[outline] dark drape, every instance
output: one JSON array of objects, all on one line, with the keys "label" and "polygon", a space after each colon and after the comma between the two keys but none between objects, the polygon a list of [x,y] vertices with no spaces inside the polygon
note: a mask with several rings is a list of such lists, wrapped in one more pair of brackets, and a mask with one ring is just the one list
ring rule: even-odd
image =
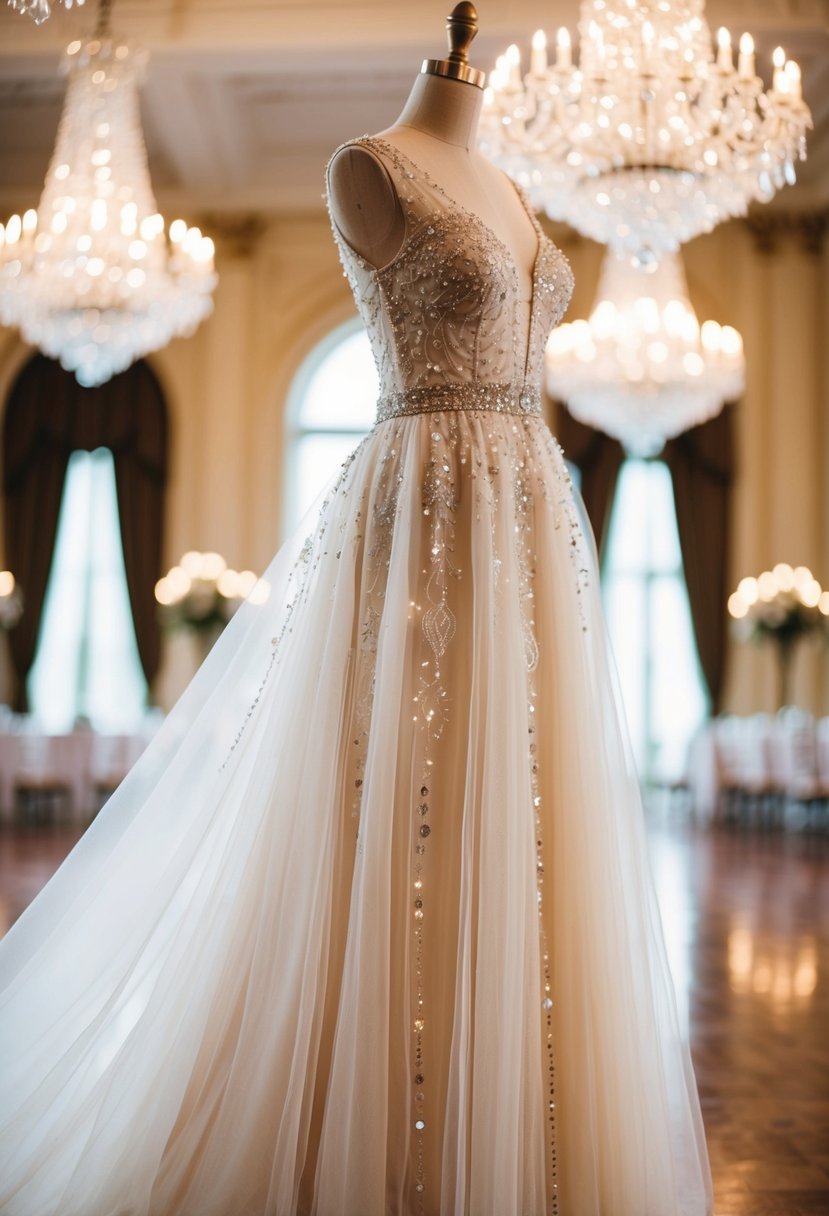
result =
[{"label": "dark drape", "polygon": [[624,450],[618,442],[601,432],[576,420],[562,405],[557,404],[554,430],[567,458],[579,469],[581,494],[596,540],[598,550],[601,555],[606,538],[618,474],[624,459]]},{"label": "dark drape", "polygon": [[6,560],[21,588],[25,588],[24,610],[18,624],[8,634],[9,651],[15,680],[14,708],[23,712],[27,707],[26,678],[34,660],[45,594],[55,541],[63,486],[69,454],[64,445],[44,441],[36,457],[32,451],[35,441],[35,419],[22,411],[13,429],[4,428],[4,516]]},{"label": "dark drape", "polygon": [[72,451],[107,447],[113,451],[126,575],[139,653],[147,681],[151,683],[159,668],[160,635],[152,589],[160,573],[168,446],[167,413],[161,386],[148,366],[140,362],[102,386],[90,389],[80,387],[72,375],[42,355],[36,355],[26,364],[12,387],[5,413],[3,428],[3,480],[6,557],[24,594],[24,615],[8,637],[16,684],[15,707],[26,709],[26,680],[34,659],[68,459]]},{"label": "dark drape", "polygon": [[723,687],[727,633],[726,604],[730,537],[731,493],[735,472],[733,408],[727,407],[719,416],[667,442],[663,455],[672,477],[680,542],[693,623],[702,670],[710,692],[713,714],[720,710]]},{"label": "dark drape", "polygon": [[[726,407],[720,415],[666,443],[662,456],[671,473],[684,569],[697,647],[714,714],[720,709],[723,687],[727,633],[726,606],[730,535],[731,495],[735,466],[732,407]],[[621,445],[599,431],[577,421],[562,405],[556,407],[555,429],[567,458],[580,470],[582,495],[600,553],[606,539],[617,479],[625,455]]]}]

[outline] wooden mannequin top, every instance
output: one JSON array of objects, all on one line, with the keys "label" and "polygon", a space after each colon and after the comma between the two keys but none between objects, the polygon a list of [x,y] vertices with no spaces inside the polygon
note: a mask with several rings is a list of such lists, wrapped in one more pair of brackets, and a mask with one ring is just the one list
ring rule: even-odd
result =
[{"label": "wooden mannequin top", "polygon": [[[398,148],[427,173],[456,203],[477,216],[509,248],[519,272],[522,298],[528,304],[532,294],[532,274],[538,243],[537,233],[510,179],[477,151],[475,137],[484,93],[477,86],[442,76],[421,74],[417,79],[398,121],[380,134]],[[333,221],[349,245],[371,265],[379,269],[394,258],[405,238],[405,220],[393,183],[379,161],[359,145],[342,148],[329,167],[329,194]]]}]

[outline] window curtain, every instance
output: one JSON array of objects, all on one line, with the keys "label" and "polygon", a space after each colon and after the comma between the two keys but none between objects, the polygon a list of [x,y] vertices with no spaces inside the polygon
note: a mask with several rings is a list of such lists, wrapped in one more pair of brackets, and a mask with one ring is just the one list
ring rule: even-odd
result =
[{"label": "window curtain", "polygon": [[26,681],[35,656],[46,589],[52,559],[68,458],[73,450],[108,447],[113,453],[126,576],[139,654],[147,681],[151,685],[159,666],[161,641],[153,591],[160,570],[168,454],[167,410],[160,384],[146,363],[139,362],[104,385],[90,389],[79,387],[73,375],[42,355],[35,355],[23,368],[10,391],[3,424],[3,485],[6,558],[24,594],[24,611],[18,626],[8,634],[16,686],[15,709],[26,710]]},{"label": "window curtain", "polygon": [[[713,714],[721,709],[727,642],[727,603],[730,544],[731,497],[735,470],[733,407],[727,405],[720,415],[666,443],[662,456],[670,471],[673,485],[680,544],[694,631],[702,670],[710,695]],[[566,456],[580,469],[582,497],[601,552],[607,533],[617,479],[625,453],[619,442],[574,419],[563,406],[557,405],[557,434]]]},{"label": "window curtain", "polygon": [[620,443],[601,432],[576,420],[562,404],[556,402],[554,430],[566,456],[580,471],[580,490],[595,537],[598,550],[601,556],[606,539],[617,480],[625,454]]},{"label": "window curtain", "polygon": [[727,642],[727,604],[730,543],[731,500],[735,469],[733,407],[727,406],[719,416],[667,442],[662,456],[672,477],[681,550],[693,623],[701,665],[711,698],[712,713],[719,712],[722,700]]}]

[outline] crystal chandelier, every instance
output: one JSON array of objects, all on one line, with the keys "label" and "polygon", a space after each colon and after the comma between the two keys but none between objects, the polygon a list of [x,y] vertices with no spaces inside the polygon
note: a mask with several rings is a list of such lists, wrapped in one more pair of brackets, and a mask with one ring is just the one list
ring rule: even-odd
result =
[{"label": "crystal chandelier", "polygon": [[[10,7],[15,10],[30,16],[39,25],[46,21],[51,14],[51,7],[50,0],[7,0]],[[85,0],[58,0],[67,9],[83,6]]]},{"label": "crystal chandelier", "polygon": [[800,67],[779,48],[774,52],[772,87],[766,91],[756,72],[752,35],[743,33],[735,66],[729,32],[720,28],[715,53],[700,0],[582,0],[579,25],[580,61],[574,64],[569,31],[558,30],[553,65],[549,65],[544,31],[533,36],[529,73],[523,74],[518,46],[511,46],[499,60],[485,95],[481,132],[483,150],[527,189],[536,208],[623,253],[657,257],[729,218],[745,214],[749,201],[767,202],[783,184],[795,182],[795,161],[805,158],[805,133],[811,126],[811,112],[802,100]]},{"label": "crystal chandelier", "polygon": [[739,398],[745,385],[742,340],[737,330],[707,319],[701,327],[689,299],[680,254],[666,254],[659,263],[646,265],[607,250],[597,300],[589,319],[567,323],[551,333],[546,352],[547,386],[550,395],[565,402],[574,417],[620,440],[628,452],[639,456],[657,455],[666,440],[718,414],[725,402]]},{"label": "crystal chandelier", "polygon": [[190,334],[212,309],[211,293],[217,281],[213,266],[213,242],[179,218],[166,230],[152,191],[139,115],[137,85],[146,58],[104,30],[87,42],[73,41],[67,51],[69,82],[56,143],[39,206],[0,225],[0,324],[19,327],[25,340],[61,362],[85,387],[102,383],[146,353],[164,347],[174,336]]}]

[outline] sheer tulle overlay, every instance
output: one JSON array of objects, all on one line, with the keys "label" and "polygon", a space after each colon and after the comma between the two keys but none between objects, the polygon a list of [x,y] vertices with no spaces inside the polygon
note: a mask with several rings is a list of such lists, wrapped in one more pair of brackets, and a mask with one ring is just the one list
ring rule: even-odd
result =
[{"label": "sheer tulle overlay", "polygon": [[707,1211],[705,1157],[688,1058],[680,1039],[648,869],[637,788],[618,722],[592,563],[581,537],[562,460],[542,421],[484,413],[448,413],[382,422],[361,446],[331,491],[309,541],[284,548],[266,574],[268,602],[243,607],[144,757],[4,946],[2,1007],[2,1211],[26,1216],[143,1213],[231,1216],[302,1211],[355,1216],[410,1211],[504,1215],[550,1212],[557,1177],[559,1210],[569,1216],[696,1216]]},{"label": "sheer tulle overlay", "polygon": [[[444,248],[439,272],[416,241],[470,239],[434,198],[393,269],[411,326],[453,357],[468,339],[478,367],[458,361],[456,408],[432,409],[443,390],[434,357],[421,361],[433,384],[420,399],[415,362],[398,359],[391,410],[352,455],[305,528],[282,549],[140,761],[48,886],[0,946],[0,1213],[16,1216],[708,1216],[710,1184],[693,1075],[679,1028],[647,861],[639,793],[623,735],[603,626],[595,565],[560,452],[527,393],[498,359],[533,349],[533,336],[485,343],[469,317],[511,297],[491,267],[492,240],[475,235],[487,277],[476,296],[469,273],[445,311],[415,312],[425,275],[443,300],[452,262]],[[352,284],[371,326],[386,325],[378,279],[352,261]],[[551,310],[559,263],[540,245],[533,317],[548,291]]]}]

